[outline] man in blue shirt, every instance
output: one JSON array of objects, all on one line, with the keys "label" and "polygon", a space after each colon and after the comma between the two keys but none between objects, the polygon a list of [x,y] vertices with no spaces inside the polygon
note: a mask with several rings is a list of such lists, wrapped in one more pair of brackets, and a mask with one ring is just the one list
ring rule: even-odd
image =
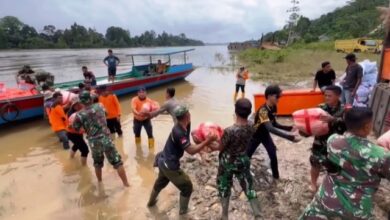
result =
[{"label": "man in blue shirt", "polygon": [[119,58],[113,55],[113,52],[110,48],[108,51],[108,56],[103,60],[104,64],[108,67],[108,79],[109,83],[110,81],[114,82],[116,73],[116,68],[118,64],[119,66],[120,61]]}]

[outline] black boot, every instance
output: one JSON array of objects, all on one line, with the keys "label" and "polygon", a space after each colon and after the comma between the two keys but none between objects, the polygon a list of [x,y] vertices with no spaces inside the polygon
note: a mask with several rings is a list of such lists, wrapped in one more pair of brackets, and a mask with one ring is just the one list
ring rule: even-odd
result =
[{"label": "black boot", "polygon": [[221,198],[222,212],[222,220],[228,220],[228,213],[229,207],[230,197],[225,197],[227,198]]},{"label": "black boot", "polygon": [[252,208],[253,214],[255,217],[255,219],[260,219],[262,217],[260,208],[260,204],[257,198],[256,198],[249,200],[251,208]]},{"label": "black boot", "polygon": [[148,207],[152,207],[156,205],[155,204],[157,203],[157,197],[159,193],[160,192],[156,192],[155,190],[152,190],[149,200],[147,204]]},{"label": "black boot", "polygon": [[180,200],[179,203],[180,209],[179,214],[182,215],[186,214],[188,211],[188,206],[190,199],[190,197],[188,197],[180,196]]}]

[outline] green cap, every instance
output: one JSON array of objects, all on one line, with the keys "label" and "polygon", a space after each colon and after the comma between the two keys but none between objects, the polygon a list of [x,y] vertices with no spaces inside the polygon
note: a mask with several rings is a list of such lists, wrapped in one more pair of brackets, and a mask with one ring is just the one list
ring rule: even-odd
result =
[{"label": "green cap", "polygon": [[184,115],[189,111],[188,107],[187,107],[184,105],[178,105],[174,110],[174,114],[176,117],[180,117]]},{"label": "green cap", "polygon": [[80,102],[83,104],[85,104],[91,102],[92,98],[90,92],[86,91],[82,91],[79,95]]}]

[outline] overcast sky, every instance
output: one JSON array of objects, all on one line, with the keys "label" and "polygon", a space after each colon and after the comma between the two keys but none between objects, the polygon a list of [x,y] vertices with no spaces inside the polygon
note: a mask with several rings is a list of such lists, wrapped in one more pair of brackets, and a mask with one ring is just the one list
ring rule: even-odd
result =
[{"label": "overcast sky", "polygon": [[[110,26],[119,26],[130,31],[132,35],[137,35],[147,30],[154,30],[158,33],[164,31],[174,34],[184,33],[189,37],[202,40],[206,42],[221,42],[240,41],[250,39],[258,39],[262,33],[276,30],[284,26],[288,17],[286,11],[290,6],[290,0],[0,0],[0,17],[11,15],[20,18],[22,22],[33,26],[40,32],[45,24],[52,24],[61,29],[68,28],[73,22],[89,27],[95,27],[100,33],[105,33],[106,28]],[[346,0],[301,0],[301,14],[310,18],[316,18],[323,14],[331,11],[346,4]]]}]

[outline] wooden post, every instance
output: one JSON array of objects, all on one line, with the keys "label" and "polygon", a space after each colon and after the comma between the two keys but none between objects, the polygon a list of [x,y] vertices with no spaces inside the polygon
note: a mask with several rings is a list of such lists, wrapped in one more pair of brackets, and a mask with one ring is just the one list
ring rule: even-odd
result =
[{"label": "wooden post", "polygon": [[186,64],[186,52],[184,52],[184,64]]},{"label": "wooden post", "polygon": [[131,56],[132,62],[132,66],[134,66],[134,56]]},{"label": "wooden post", "polygon": [[150,64],[152,64],[152,56],[150,56]]}]

